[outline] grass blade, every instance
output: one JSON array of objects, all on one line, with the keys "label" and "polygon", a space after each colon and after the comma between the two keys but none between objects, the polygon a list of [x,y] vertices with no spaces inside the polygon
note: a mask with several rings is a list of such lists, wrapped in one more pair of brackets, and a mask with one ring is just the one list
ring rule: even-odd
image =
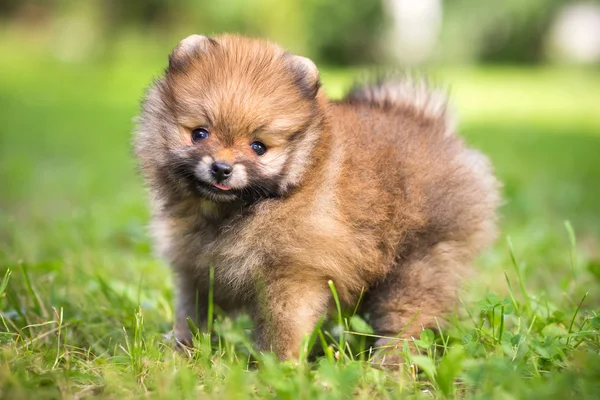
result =
[{"label": "grass blade", "polygon": [[[578,305],[572,318],[569,326],[568,333],[570,334],[572,333],[572,329],[577,315],[578,315],[579,311],[580,310],[582,305],[589,293],[589,292],[590,291],[586,292],[581,300]],[[570,340],[570,336],[567,340],[567,345],[569,345]]]},{"label": "grass blade", "polygon": [[343,316],[341,308],[341,304],[334,284],[332,280],[328,280],[328,284],[333,295],[337,310],[338,316],[338,324],[340,331],[339,343],[340,355],[340,360],[342,357],[345,353],[345,333]]},{"label": "grass blade", "polygon": [[518,280],[520,288],[525,298],[526,304],[531,311],[530,297],[525,286],[524,280],[521,273],[520,268],[516,259],[513,245],[510,236],[507,236],[507,240],[511,261],[517,275]]},{"label": "grass blade", "polygon": [[564,224],[568,234],[570,245],[570,254],[571,268],[574,282],[576,280],[576,238],[573,227],[568,219]]}]

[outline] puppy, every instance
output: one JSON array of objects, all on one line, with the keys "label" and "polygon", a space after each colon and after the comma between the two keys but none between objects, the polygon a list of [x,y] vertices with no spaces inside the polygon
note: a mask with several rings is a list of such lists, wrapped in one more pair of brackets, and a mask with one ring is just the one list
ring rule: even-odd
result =
[{"label": "puppy", "polygon": [[206,323],[210,268],[214,268],[214,303],[227,312],[245,308],[254,319],[256,342],[260,349],[273,351],[281,360],[297,356],[304,337],[333,303],[328,281],[333,281],[342,303],[353,306],[364,290],[363,308],[378,335],[412,337],[453,307],[459,283],[479,251],[494,240],[499,186],[484,155],[467,148],[457,134],[443,94],[430,90],[421,82],[394,78],[356,88],[342,101],[329,101],[321,89],[318,69],[309,59],[289,53],[267,41],[229,35],[211,38],[194,34],[179,43],[170,56],[165,75],[154,82],[146,94],[134,140],[135,152],[151,196],[152,216],[151,230],[158,253],[174,268],[176,287],[175,338],[187,344],[192,340],[187,321],[190,317],[199,327]]}]

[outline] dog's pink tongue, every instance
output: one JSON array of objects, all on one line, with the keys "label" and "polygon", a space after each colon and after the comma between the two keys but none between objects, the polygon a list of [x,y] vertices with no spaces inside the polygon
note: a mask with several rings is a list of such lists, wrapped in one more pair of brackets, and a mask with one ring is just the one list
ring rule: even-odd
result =
[{"label": "dog's pink tongue", "polygon": [[219,184],[217,183],[213,183],[212,186],[213,186],[221,190],[222,190],[226,191],[231,189],[231,188],[224,185]]}]

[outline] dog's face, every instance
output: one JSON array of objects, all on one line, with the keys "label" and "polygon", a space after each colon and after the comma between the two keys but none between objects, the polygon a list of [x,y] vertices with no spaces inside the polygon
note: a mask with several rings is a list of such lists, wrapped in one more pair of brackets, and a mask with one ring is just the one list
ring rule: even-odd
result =
[{"label": "dog's face", "polygon": [[221,202],[277,196],[296,180],[299,169],[307,165],[321,108],[318,101],[319,81],[318,71],[310,60],[289,54],[269,42],[232,36],[226,36],[214,39],[193,34],[181,42],[170,56],[169,65],[164,78],[158,81],[150,90],[145,101],[136,138],[136,151],[140,159],[142,168],[153,184],[161,189]]}]

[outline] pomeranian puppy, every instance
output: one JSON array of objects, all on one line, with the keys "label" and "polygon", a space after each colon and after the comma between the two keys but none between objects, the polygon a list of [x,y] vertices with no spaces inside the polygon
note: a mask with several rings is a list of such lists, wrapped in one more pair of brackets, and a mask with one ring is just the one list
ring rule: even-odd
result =
[{"label": "pomeranian puppy", "polygon": [[329,101],[321,89],[318,69],[310,59],[288,53],[269,41],[229,35],[212,38],[192,34],[179,43],[170,56],[168,68],[146,93],[134,140],[135,151],[152,200],[152,232],[158,253],[171,265],[175,275],[177,304],[174,332],[180,343],[191,343],[188,317],[199,327],[206,323],[210,268],[214,268],[214,303],[226,313],[245,308],[254,320],[256,343],[261,350],[272,351],[281,359],[297,357],[304,335],[310,333],[332,304],[331,279],[343,304],[353,307],[364,291],[361,308],[379,336],[378,346],[389,343],[390,338],[408,338],[431,326],[453,306],[459,285],[476,255],[494,240],[499,187],[485,156],[467,147],[457,134],[443,94],[428,89],[424,82],[395,77],[356,88],[342,101]]}]

